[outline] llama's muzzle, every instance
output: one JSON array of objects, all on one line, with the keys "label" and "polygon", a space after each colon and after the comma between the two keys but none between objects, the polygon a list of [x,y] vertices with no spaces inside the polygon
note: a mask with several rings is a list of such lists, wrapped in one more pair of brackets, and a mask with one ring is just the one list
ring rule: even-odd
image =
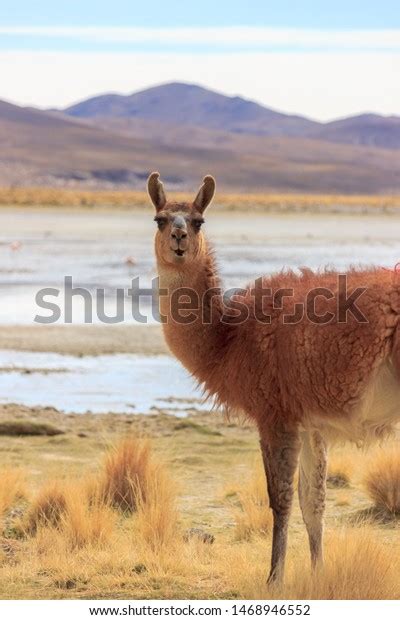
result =
[{"label": "llama's muzzle", "polygon": [[187,238],[188,236],[187,231],[187,227],[185,219],[181,216],[177,216],[174,220],[172,225],[170,238],[171,244],[171,248],[177,256],[183,256],[188,246]]}]

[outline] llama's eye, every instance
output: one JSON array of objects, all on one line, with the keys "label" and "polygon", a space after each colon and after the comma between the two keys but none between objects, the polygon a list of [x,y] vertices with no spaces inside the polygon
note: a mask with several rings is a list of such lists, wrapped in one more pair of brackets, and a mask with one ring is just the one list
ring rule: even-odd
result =
[{"label": "llama's eye", "polygon": [[167,222],[166,218],[159,217],[155,217],[154,220],[157,224],[159,230],[163,230],[165,227],[167,223]]},{"label": "llama's eye", "polygon": [[204,220],[201,220],[197,219],[192,221],[192,225],[195,230],[195,231],[199,231],[201,227],[201,226],[204,222]]}]

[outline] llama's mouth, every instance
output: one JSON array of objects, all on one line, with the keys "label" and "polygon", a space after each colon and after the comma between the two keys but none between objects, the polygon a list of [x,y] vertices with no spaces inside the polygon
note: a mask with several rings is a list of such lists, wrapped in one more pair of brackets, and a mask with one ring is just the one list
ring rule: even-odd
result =
[{"label": "llama's mouth", "polygon": [[178,250],[174,250],[175,254],[180,257],[182,257],[184,255],[185,251],[181,249],[176,249]]}]

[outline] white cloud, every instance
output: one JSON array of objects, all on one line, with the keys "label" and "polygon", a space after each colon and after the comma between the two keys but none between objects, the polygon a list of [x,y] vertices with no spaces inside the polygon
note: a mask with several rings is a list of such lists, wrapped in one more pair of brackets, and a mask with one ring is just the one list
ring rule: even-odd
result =
[{"label": "white cloud", "polygon": [[400,50],[400,29],[352,30],[331,30],[255,27],[213,27],[155,28],[115,27],[15,26],[0,26],[0,34],[15,36],[31,36],[39,38],[52,38],[109,43],[139,43],[172,44],[177,47],[190,44],[202,45],[206,47],[211,44],[218,47],[233,46],[237,49],[260,47],[298,47],[306,49],[322,48],[374,50]]},{"label": "white cloud", "polygon": [[369,111],[387,114],[400,114],[400,53],[322,53],[225,53],[205,54],[151,53],[104,53],[0,51],[1,80],[0,85],[0,97],[22,104],[46,107],[62,107],[87,97],[110,91],[127,93],[168,81],[183,81],[195,83],[232,95],[241,95],[282,111],[302,114],[323,120]]}]

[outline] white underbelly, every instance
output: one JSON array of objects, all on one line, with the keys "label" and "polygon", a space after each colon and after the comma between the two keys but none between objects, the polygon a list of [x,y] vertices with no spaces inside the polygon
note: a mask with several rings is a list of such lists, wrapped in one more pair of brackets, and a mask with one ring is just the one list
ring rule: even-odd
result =
[{"label": "white underbelly", "polygon": [[367,443],[376,439],[381,439],[395,430],[396,424],[400,422],[400,382],[396,375],[390,360],[387,360],[378,370],[359,403],[348,416],[329,416],[316,413],[310,416],[306,427],[319,429],[328,440],[342,440],[347,439],[359,443]]}]

